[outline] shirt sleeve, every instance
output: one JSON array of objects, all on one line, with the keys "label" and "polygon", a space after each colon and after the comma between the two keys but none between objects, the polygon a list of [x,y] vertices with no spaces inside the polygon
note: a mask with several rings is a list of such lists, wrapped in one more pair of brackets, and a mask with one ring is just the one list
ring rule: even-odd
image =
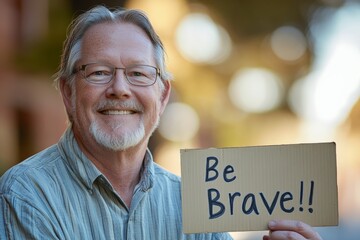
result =
[{"label": "shirt sleeve", "polygon": [[64,239],[57,232],[57,230],[46,215],[24,200],[17,197],[12,196],[8,195],[0,195],[0,239],[14,240],[21,239],[32,239],[36,240],[45,239]]},{"label": "shirt sleeve", "polygon": [[225,232],[221,233],[220,232],[218,233],[207,233],[189,234],[184,234],[182,238],[178,238],[180,239],[185,240],[233,240],[233,239],[230,234]]},{"label": "shirt sleeve", "polygon": [[233,240],[233,239],[229,233],[215,233],[212,238],[212,239],[219,240]]}]

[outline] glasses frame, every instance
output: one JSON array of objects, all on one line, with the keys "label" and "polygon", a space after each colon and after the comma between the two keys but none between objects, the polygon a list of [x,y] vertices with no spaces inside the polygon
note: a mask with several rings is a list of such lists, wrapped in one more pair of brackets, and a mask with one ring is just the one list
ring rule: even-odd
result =
[{"label": "glasses frame", "polygon": [[[75,74],[81,71],[83,72],[82,77],[89,83],[97,85],[105,85],[109,83],[113,80],[116,75],[116,70],[124,70],[124,74],[126,79],[128,83],[134,86],[139,86],[144,87],[151,86],[155,84],[158,78],[158,75],[161,79],[161,74],[160,70],[156,67],[149,65],[143,64],[139,64],[131,65],[127,67],[115,67],[109,64],[104,64],[100,62],[94,62],[92,63],[84,64],[79,66],[79,67],[74,70],[73,74]],[[133,67],[142,67],[140,66],[150,67],[156,70],[155,80],[152,83],[148,84],[135,84],[129,80],[127,74],[126,75],[126,70]],[[86,67],[95,64],[96,64],[104,66],[111,68],[113,68],[113,73],[111,78],[106,82],[99,82],[89,81],[85,74]]]}]

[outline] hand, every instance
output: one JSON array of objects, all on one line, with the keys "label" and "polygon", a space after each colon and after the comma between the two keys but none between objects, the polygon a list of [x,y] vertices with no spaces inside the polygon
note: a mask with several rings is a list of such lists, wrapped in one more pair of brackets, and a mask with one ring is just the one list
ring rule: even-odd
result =
[{"label": "hand", "polygon": [[322,240],[322,239],[318,233],[310,226],[304,223],[299,221],[287,220],[274,220],[269,222],[268,226],[270,231],[269,230],[269,235],[264,236],[262,240]]}]

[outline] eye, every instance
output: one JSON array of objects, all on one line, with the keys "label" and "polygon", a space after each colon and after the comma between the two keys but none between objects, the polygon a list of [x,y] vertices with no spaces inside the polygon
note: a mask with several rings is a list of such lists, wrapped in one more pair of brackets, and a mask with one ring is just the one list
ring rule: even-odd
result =
[{"label": "eye", "polygon": [[109,72],[101,71],[97,71],[90,74],[93,75],[99,75],[99,76],[103,75],[107,75],[108,73]]},{"label": "eye", "polygon": [[112,72],[111,71],[106,69],[102,70],[90,70],[90,68],[88,72],[87,70],[87,77],[96,76],[108,76],[112,74]]},{"label": "eye", "polygon": [[139,77],[146,76],[146,74],[143,70],[139,68],[135,69],[131,68],[133,69],[129,69],[128,73],[127,71],[128,76],[133,77]]},{"label": "eye", "polygon": [[148,79],[152,79],[156,77],[156,68],[149,66],[142,65],[138,66],[134,66],[127,69],[127,76],[133,78],[135,78],[143,80]]},{"label": "eye", "polygon": [[86,77],[94,78],[110,76],[112,75],[113,71],[111,67],[94,64],[95,65],[88,65],[85,71]]}]

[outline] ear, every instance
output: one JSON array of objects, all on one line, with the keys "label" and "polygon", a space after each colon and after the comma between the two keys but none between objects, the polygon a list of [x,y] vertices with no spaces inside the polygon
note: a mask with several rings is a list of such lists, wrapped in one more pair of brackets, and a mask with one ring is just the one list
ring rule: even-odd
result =
[{"label": "ear", "polygon": [[62,96],[63,102],[65,106],[68,117],[71,122],[71,113],[73,108],[74,108],[72,99],[73,91],[75,91],[76,90],[72,89],[71,85],[68,81],[67,79],[61,78],[60,81],[60,91]]},{"label": "ear", "polygon": [[162,92],[162,95],[160,101],[161,101],[160,116],[164,111],[166,106],[169,100],[171,92],[171,85],[169,80],[165,80],[163,81],[164,85],[164,88]]}]

